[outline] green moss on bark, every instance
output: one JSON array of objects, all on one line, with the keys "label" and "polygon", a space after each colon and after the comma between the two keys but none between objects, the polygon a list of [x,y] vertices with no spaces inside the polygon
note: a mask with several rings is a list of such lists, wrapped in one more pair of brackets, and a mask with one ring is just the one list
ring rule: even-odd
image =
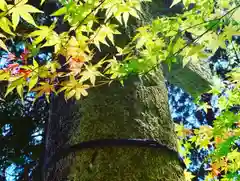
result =
[{"label": "green moss on bark", "polygon": [[[159,150],[146,148],[102,148],[104,149],[92,150],[87,150],[83,152],[77,154],[77,159],[73,163],[71,167],[72,171],[72,175],[69,175],[69,180],[80,181],[93,181],[91,180],[100,181],[162,181],[183,181],[182,169],[179,165],[179,162],[174,158],[167,152]],[[94,153],[95,150],[97,153],[96,159],[91,163],[92,156]]]},{"label": "green moss on bark", "polygon": [[[130,77],[125,83],[124,87],[116,82],[109,86],[105,86],[89,91],[89,96],[78,102],[76,102],[72,108],[71,121],[72,125],[65,134],[68,138],[64,145],[72,145],[84,141],[108,138],[141,138],[152,139],[164,144],[170,148],[176,150],[176,137],[168,106],[167,91],[165,87],[164,80],[161,70],[158,70],[141,77],[135,76]],[[180,165],[178,158],[170,151],[162,149],[127,147],[105,147],[107,148],[90,149],[78,152],[67,157],[59,161],[50,172],[54,175],[45,180],[48,181],[63,180],[80,181],[152,181],[183,181],[183,170]]]},{"label": "green moss on bark", "polygon": [[[66,104],[62,97],[58,97],[53,100],[46,138],[46,154],[45,163],[49,161],[54,154],[66,146],[76,144],[83,141],[108,138],[135,138],[152,139],[167,146],[176,151],[176,137],[168,106],[167,90],[166,89],[161,68],[144,76],[130,76],[123,87],[119,83],[115,82],[109,86],[105,86],[90,90],[87,97],[79,101],[71,101]],[[183,170],[180,165],[178,158],[169,151],[161,149],[128,147],[105,147],[107,148],[90,149],[71,154],[46,168],[44,176],[45,181],[184,181]],[[132,23],[131,30],[127,30],[131,32],[135,29],[135,25],[143,23],[151,19],[157,11],[155,11],[163,5],[159,1],[155,1],[155,5],[146,4],[146,13],[143,18],[143,22]],[[98,61],[102,54],[106,55],[106,50],[96,56]],[[155,10],[149,11],[153,6]]]}]

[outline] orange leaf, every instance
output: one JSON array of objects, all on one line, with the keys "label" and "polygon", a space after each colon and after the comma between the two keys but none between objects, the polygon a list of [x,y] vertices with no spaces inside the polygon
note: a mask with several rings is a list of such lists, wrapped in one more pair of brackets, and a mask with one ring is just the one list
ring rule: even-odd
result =
[{"label": "orange leaf", "polygon": [[220,137],[215,137],[215,143],[217,144],[219,144],[224,140]]},{"label": "orange leaf", "polygon": [[211,172],[213,177],[218,176],[220,174],[219,167],[220,169],[219,165],[216,164],[218,163],[213,163],[212,165],[211,163]]}]

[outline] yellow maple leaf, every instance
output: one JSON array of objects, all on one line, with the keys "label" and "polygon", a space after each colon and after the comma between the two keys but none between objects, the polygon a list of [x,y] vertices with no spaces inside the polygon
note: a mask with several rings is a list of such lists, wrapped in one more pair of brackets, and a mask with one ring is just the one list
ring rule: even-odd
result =
[{"label": "yellow maple leaf", "polygon": [[184,170],[184,174],[185,178],[186,181],[191,181],[193,177],[194,178],[195,177],[192,173],[187,171],[188,170]]},{"label": "yellow maple leaf", "polygon": [[238,22],[240,21],[240,8],[237,8],[234,12],[232,16],[232,20],[233,19]]},{"label": "yellow maple leaf", "polygon": [[30,13],[43,13],[43,12],[33,6],[26,4],[28,0],[15,0],[14,3],[14,5],[9,4],[7,6],[9,10],[9,12],[12,16],[12,22],[14,30],[15,30],[20,21],[20,17],[26,21],[27,22],[37,27],[37,26],[33,18]]}]

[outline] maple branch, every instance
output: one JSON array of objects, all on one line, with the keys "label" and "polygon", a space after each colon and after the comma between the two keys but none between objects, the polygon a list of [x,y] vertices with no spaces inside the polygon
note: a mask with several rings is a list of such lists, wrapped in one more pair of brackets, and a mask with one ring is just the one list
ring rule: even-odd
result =
[{"label": "maple branch", "polygon": [[206,23],[213,22],[219,20],[223,19],[222,18],[230,13],[240,7],[238,6],[235,7],[229,11],[223,16],[222,17],[210,20],[199,23],[192,26],[190,26],[180,31],[181,32],[183,32],[187,30],[198,26]]},{"label": "maple branch", "polygon": [[[202,37],[207,33],[214,27],[218,24],[218,23],[219,22],[215,23],[208,29],[200,35],[194,39],[194,40],[189,43],[188,43],[180,49],[167,58],[165,61],[178,55],[186,48],[190,45],[194,43]],[[239,5],[235,7],[231,9],[231,10],[226,13],[221,17],[215,20],[220,20],[229,14],[233,12],[240,7],[240,5]],[[157,67],[160,66],[160,65],[162,61],[159,63],[158,63],[155,65],[150,69],[146,72],[142,73],[142,75],[144,75],[148,73]]]},{"label": "maple branch", "polygon": [[[74,30],[71,30],[71,32],[74,31],[76,31],[84,22],[92,13],[102,5],[105,1],[106,0],[101,0],[103,1],[99,1],[101,2],[87,14],[79,23],[75,28]],[[69,43],[71,36],[69,36],[66,42],[63,46],[64,47]],[[53,57],[52,60],[54,60],[59,53],[58,51]]]}]

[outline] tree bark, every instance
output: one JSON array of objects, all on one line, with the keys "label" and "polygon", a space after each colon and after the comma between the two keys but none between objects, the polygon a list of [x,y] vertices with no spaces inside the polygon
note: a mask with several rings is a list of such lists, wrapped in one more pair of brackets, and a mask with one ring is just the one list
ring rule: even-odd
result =
[{"label": "tree bark", "polygon": [[[73,100],[66,102],[62,96],[55,97],[51,102],[50,116],[47,127],[45,141],[46,147],[45,151],[44,177],[44,181],[184,181],[183,169],[177,156],[171,150],[177,151],[176,137],[168,106],[168,99],[162,69],[160,68],[142,76],[131,76],[124,82],[124,87],[117,82],[113,82],[110,86],[107,85],[89,90],[89,95],[79,101]],[[65,151],[71,146],[86,141],[97,140],[99,139],[147,139],[154,140],[160,144],[164,144],[168,149],[159,149],[147,147],[127,146],[110,146],[98,147],[80,150],[69,153]],[[155,11],[157,7],[162,7],[164,1],[158,1],[154,0],[152,4],[147,4],[144,7],[146,14],[142,21],[149,20],[153,17],[158,16]],[[56,159],[55,155],[61,155],[61,151],[63,157]]]},{"label": "tree bark", "polygon": [[44,174],[44,181],[144,181],[184,181],[183,170],[177,157],[172,152],[167,149],[146,148],[122,146],[118,147],[112,146],[87,149],[70,153],[59,160],[50,161],[56,153],[71,145],[77,144],[84,141],[109,138],[120,139],[124,138],[151,139],[163,144],[169,148],[177,151],[176,146],[176,137],[168,106],[167,89],[166,91],[162,70],[158,69],[143,76],[131,76],[125,83],[124,87],[115,82],[108,86],[104,86],[89,90],[89,95],[85,98],[79,101],[72,100],[66,103],[62,97],[56,97],[52,102],[52,106],[47,130],[46,141],[46,152]]},{"label": "tree bark", "polygon": [[170,83],[180,87],[186,92],[190,94],[193,98],[196,98],[202,94],[210,90],[211,88],[213,75],[212,74],[208,63],[207,60],[204,61],[200,60],[196,63],[194,63],[190,61],[184,68],[181,61],[172,64],[171,66],[171,70],[169,72],[169,68],[168,65],[163,63],[163,68],[164,76]]}]

